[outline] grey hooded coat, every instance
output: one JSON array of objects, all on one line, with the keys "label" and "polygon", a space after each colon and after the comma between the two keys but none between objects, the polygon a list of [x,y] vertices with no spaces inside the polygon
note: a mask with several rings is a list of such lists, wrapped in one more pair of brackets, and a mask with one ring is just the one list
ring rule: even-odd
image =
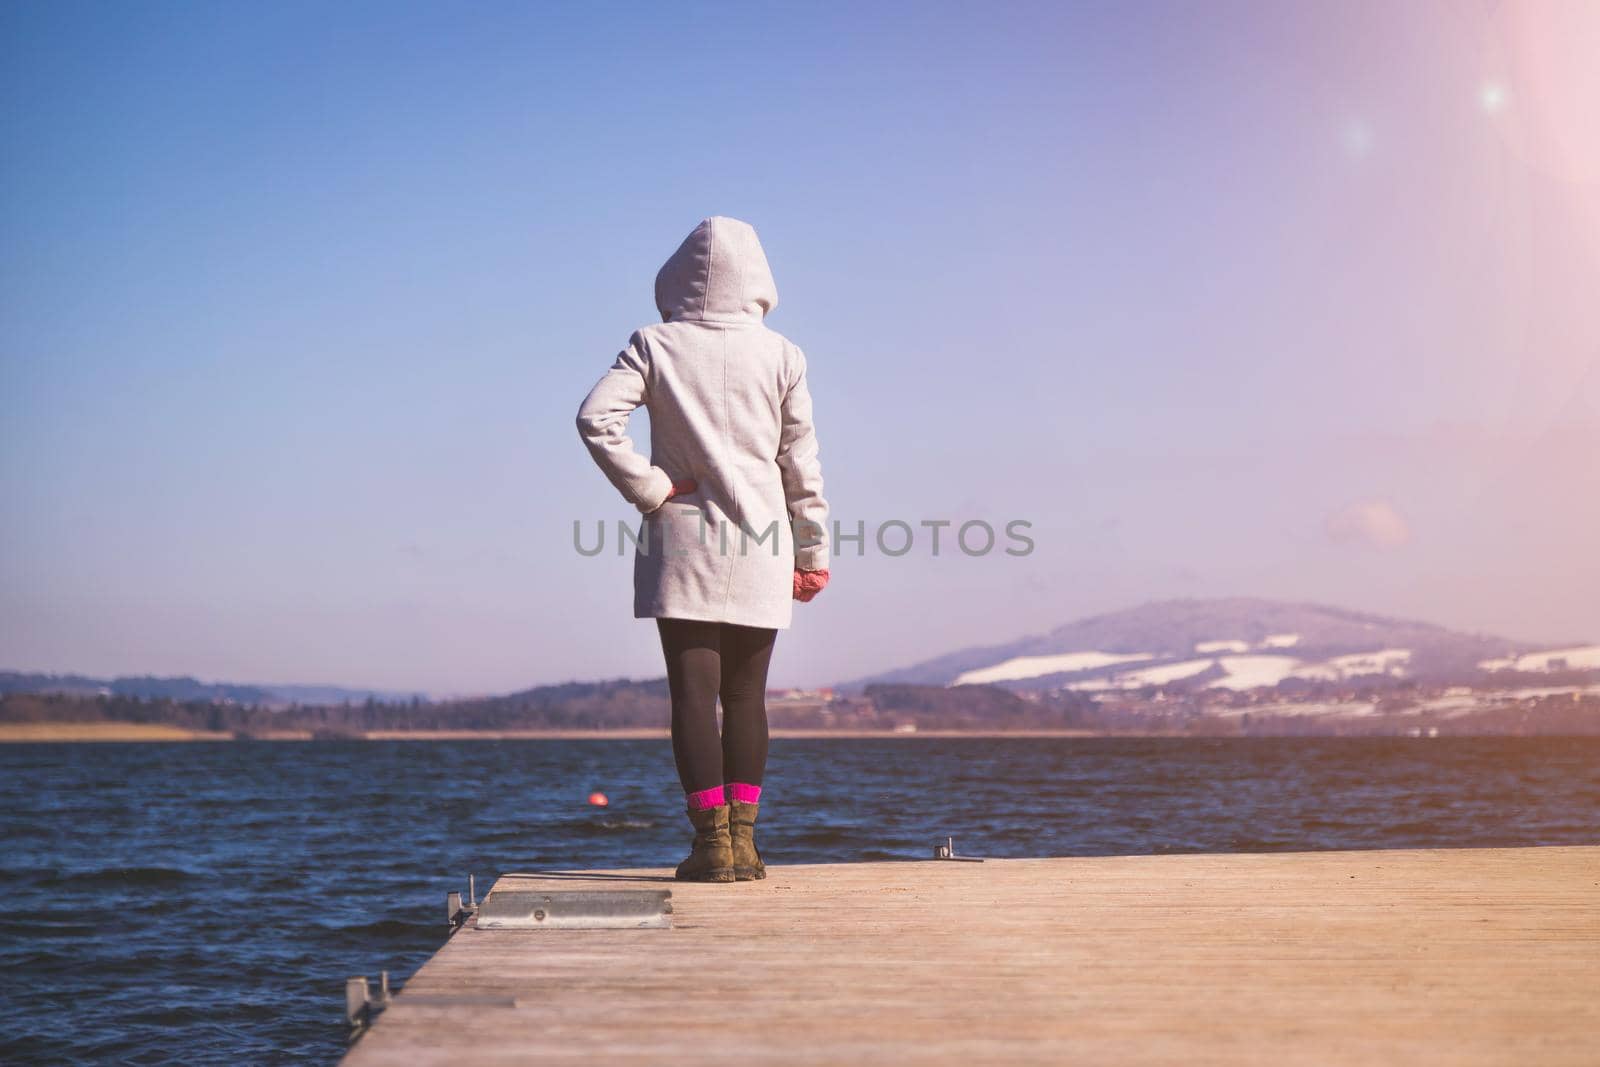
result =
[{"label": "grey hooded coat", "polygon": [[[779,303],[775,283],[754,228],[736,219],[715,216],[700,223],[662,267],[655,282],[656,304],[664,322],[636,330],[612,366],[581,403],[577,428],[595,462],[624,497],[644,513],[634,565],[634,615],[726,622],[766,628],[787,628],[792,618],[792,571],[828,569],[827,516],[804,356],[798,347],[764,324],[764,316]],[[626,430],[630,413],[643,404],[650,414],[650,458],[638,454]],[[695,480],[696,491],[666,499],[673,484]]]}]

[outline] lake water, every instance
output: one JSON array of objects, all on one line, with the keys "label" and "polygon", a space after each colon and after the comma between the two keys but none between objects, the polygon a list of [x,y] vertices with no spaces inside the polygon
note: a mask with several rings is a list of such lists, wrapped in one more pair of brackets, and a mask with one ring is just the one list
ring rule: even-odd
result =
[{"label": "lake water", "polygon": [[[0,951],[0,1063],[331,1063],[344,1052],[343,980],[388,969],[399,979],[417,969],[446,938],[444,895],[476,873],[481,894],[499,872],[544,867],[667,866],[683,857],[688,836],[666,741],[470,742],[0,745],[0,885],[6,902]],[[961,853],[995,857],[1600,843],[1600,739],[935,739],[895,740],[775,740],[762,812],[762,850],[771,863],[924,858],[948,834]],[[608,793],[609,808],[588,805],[592,790]]]}]

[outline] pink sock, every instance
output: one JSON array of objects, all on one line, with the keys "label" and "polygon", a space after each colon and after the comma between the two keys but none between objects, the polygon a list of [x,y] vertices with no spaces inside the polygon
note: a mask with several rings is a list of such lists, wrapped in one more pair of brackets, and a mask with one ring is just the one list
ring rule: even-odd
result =
[{"label": "pink sock", "polygon": [[719,785],[713,788],[687,794],[686,799],[689,810],[699,811],[727,804],[724,787]]},{"label": "pink sock", "polygon": [[730,794],[730,799],[741,803],[758,804],[762,789],[760,785],[754,785],[746,783],[736,782],[729,784],[727,788]]}]

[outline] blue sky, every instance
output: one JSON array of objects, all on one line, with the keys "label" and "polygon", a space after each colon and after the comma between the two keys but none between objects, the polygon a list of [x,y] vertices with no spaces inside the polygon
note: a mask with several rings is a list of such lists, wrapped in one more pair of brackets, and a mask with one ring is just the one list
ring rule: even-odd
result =
[{"label": "blue sky", "polygon": [[0,667],[490,691],[571,678],[659,674],[653,627],[630,619],[629,560],[576,555],[571,522],[630,518],[575,438],[573,411],[635,327],[651,320],[653,272],[700,217],[747,218],[762,234],[783,300],[770,321],[808,351],[828,495],[841,520],[1028,519],[1038,548],[1030,557],[849,557],[778,645],[774,683],[826,682],[1156,598],[1241,594],[1325,601],[1532,639],[1600,639],[1600,186],[1600,85],[1589,72],[1600,16],[1584,6],[1264,4],[707,6],[12,4],[0,11],[0,385],[4,558],[0,565]]}]

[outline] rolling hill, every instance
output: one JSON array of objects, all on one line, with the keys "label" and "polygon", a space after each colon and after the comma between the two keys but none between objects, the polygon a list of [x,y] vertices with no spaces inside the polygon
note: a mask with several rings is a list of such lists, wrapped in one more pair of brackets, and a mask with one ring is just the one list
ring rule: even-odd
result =
[{"label": "rolling hill", "polygon": [[1074,621],[1049,632],[999,644],[969,648],[841,685],[850,691],[874,683],[941,685],[990,684],[1021,691],[1070,690],[1086,692],[1153,687],[1201,687],[1242,689],[1335,683],[1379,684],[1401,680],[1443,684],[1480,682],[1495,676],[1600,671],[1600,646],[1572,642],[1563,646],[1543,646],[1490,635],[1462,633],[1437,625],[1320,605],[1249,598],[1168,600]]}]

